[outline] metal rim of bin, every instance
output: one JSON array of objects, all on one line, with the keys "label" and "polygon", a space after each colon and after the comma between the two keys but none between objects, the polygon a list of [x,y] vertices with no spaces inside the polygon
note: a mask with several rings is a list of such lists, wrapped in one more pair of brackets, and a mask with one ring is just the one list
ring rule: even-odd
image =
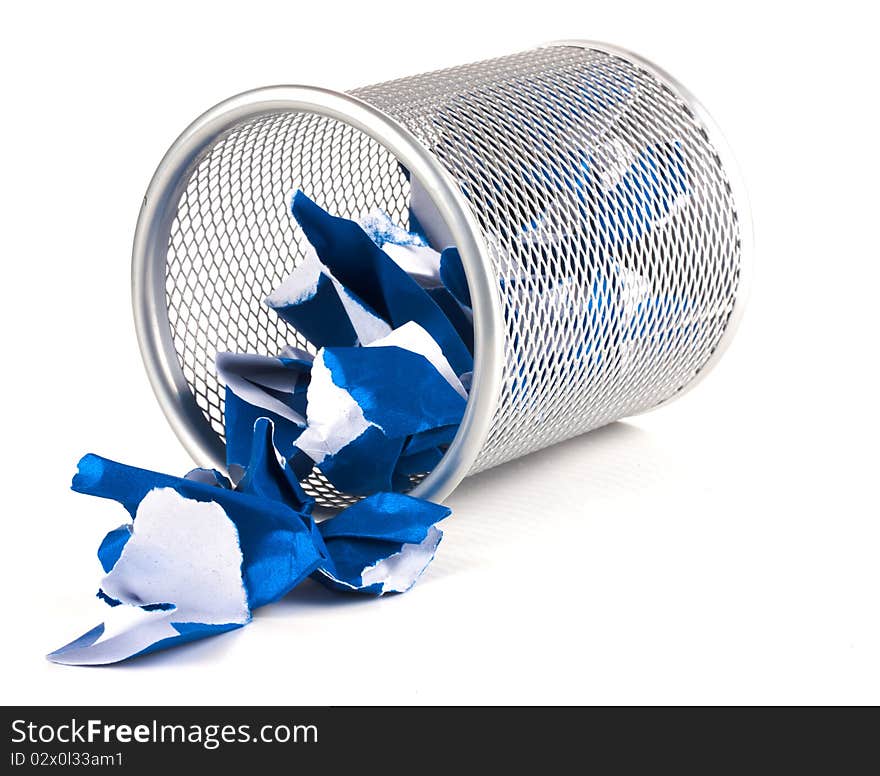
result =
[{"label": "metal rim of bin", "polygon": [[198,406],[181,369],[168,320],[165,293],[165,266],[169,231],[182,191],[201,156],[229,131],[251,119],[277,113],[295,112],[316,114],[342,121],[365,133],[389,150],[421,182],[449,227],[460,251],[471,292],[475,322],[475,348],[474,379],[465,414],[458,432],[442,461],[413,491],[412,495],[441,502],[466,475],[486,439],[499,394],[503,362],[503,318],[491,266],[475,219],[452,177],[407,129],[383,113],[352,96],[320,88],[296,85],[267,87],[239,94],[215,106],[193,122],[172,145],[157,169],[145,195],[134,239],[132,267],[132,298],[138,342],[152,388],[174,432],[198,465],[225,469],[224,446]]},{"label": "metal rim of bin", "polygon": [[[225,470],[224,446],[197,404],[181,368],[168,319],[165,292],[165,271],[169,232],[182,193],[194,168],[215,143],[244,122],[271,114],[293,112],[317,114],[346,123],[383,145],[419,180],[447,224],[461,254],[473,304],[475,357],[472,387],[462,423],[444,458],[413,490],[410,495],[442,502],[467,474],[484,445],[500,395],[504,357],[504,320],[492,265],[476,219],[456,182],[427,148],[399,122],[365,102],[347,94],[312,86],[289,85],[259,88],[224,100],[200,116],[176,139],[159,164],[144,197],[136,229],[132,257],[132,302],[138,343],[152,389],[175,434],[197,464]],[[553,41],[546,46],[574,46],[603,51],[632,61],[669,86],[689,106],[704,127],[727,175],[737,207],[741,225],[740,275],[735,304],[719,344],[698,375],[670,399],[679,397],[703,380],[727,349],[741,318],[750,281],[752,246],[747,201],[735,162],[717,126],[694,96],[674,78],[638,55],[612,45],[581,40]]]}]

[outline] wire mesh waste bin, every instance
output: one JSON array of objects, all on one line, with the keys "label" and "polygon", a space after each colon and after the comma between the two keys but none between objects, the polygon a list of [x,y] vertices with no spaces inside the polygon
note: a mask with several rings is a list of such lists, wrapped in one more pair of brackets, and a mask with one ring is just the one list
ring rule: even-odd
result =
[{"label": "wire mesh waste bin", "polygon": [[[691,95],[666,74],[633,54],[602,44],[566,40],[533,50],[341,93],[303,86],[268,87],[231,98],[199,117],[170,148],[149,185],[138,224],[133,252],[133,297],[139,342],[154,390],[175,431],[198,464],[224,468],[223,393],[214,369],[214,355],[223,350],[276,354],[287,344],[315,350],[263,305],[263,300],[301,261],[308,244],[289,214],[290,193],[298,187],[335,215],[356,218],[379,207],[403,226],[417,205],[427,234],[459,247],[473,303],[475,362],[468,405],[459,432],[440,464],[417,485],[413,494],[437,500],[449,494],[463,477],[669,401],[696,383],[718,359],[734,332],[742,307],[749,233],[747,208],[721,136]],[[315,471],[305,486],[327,507],[349,501]]]}]

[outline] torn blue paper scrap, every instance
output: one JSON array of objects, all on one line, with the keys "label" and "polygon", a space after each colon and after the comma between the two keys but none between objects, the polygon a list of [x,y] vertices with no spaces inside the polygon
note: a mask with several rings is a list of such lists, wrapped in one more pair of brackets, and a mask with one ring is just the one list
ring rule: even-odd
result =
[{"label": "torn blue paper scrap", "polygon": [[105,621],[82,636],[47,656],[54,662],[84,665],[107,664],[244,625],[250,620],[250,610],[242,573],[243,556],[236,527],[217,503],[188,499],[170,488],[158,488],[147,493],[139,504],[129,537],[101,584],[101,590],[107,598],[129,606],[116,606],[106,610]]},{"label": "torn blue paper scrap", "polygon": [[341,284],[313,250],[309,250],[303,260],[288,278],[266,298],[265,303],[316,347],[333,346],[352,346],[368,343],[387,334],[391,328],[356,293]]},{"label": "torn blue paper scrap", "polygon": [[401,455],[404,441],[401,437],[387,437],[379,427],[365,423],[364,430],[350,441],[346,441],[335,453],[331,444],[326,453],[311,446],[307,453],[310,457],[320,459],[315,461],[316,466],[330,483],[339,491],[351,495],[366,495],[395,489],[405,484],[394,479],[394,470]]},{"label": "torn blue paper scrap", "polygon": [[308,425],[297,441],[297,447],[310,456],[332,484],[343,492],[364,495],[393,489],[392,475],[407,437],[442,427],[457,426],[463,417],[467,395],[460,381],[436,344],[424,330],[415,323],[410,323],[366,348],[329,348],[319,351],[314,363],[308,394],[307,415]]},{"label": "torn blue paper scrap", "polygon": [[[246,470],[235,489],[239,492],[276,501],[296,511],[308,531],[318,555],[323,558],[326,552],[315,523],[311,516],[316,500],[304,491],[299,481],[311,472],[313,462],[300,452],[288,461],[279,455],[273,440],[273,430],[271,422],[263,418],[257,421],[254,428],[252,451]],[[298,467],[299,458],[309,460],[309,466]]]},{"label": "torn blue paper scrap", "polygon": [[[75,665],[104,665],[242,627],[250,621],[252,609],[277,598],[253,588],[268,578],[283,579],[288,590],[309,574],[332,589],[377,594],[408,591],[430,563],[443,534],[434,524],[451,514],[448,508],[396,493],[383,493],[367,498],[318,525],[306,511],[295,513],[296,533],[308,538],[311,548],[307,558],[282,545],[275,520],[260,520],[247,508],[259,503],[266,514],[288,508],[275,498],[287,498],[287,475],[271,444],[271,424],[265,421],[256,428],[253,459],[239,487],[251,492],[231,491],[222,484],[176,478],[117,464],[95,456],[85,456],[74,482],[75,490],[118,500],[129,508],[137,502],[133,522],[109,532],[98,552],[105,573],[99,595],[107,604],[100,624],[48,656],[53,662]],[[267,546],[281,543],[285,552],[264,551]],[[188,496],[180,492],[182,482],[190,488]],[[220,497],[226,506],[206,496]],[[261,450],[257,440],[266,441]]]},{"label": "torn blue paper scrap", "polygon": [[447,382],[463,399],[467,399],[467,391],[438,344],[425,329],[415,322],[409,322],[396,329],[383,338],[370,343],[369,347],[397,347],[422,356],[430,363]]},{"label": "torn blue paper scrap", "polygon": [[[134,521],[109,532],[99,547],[98,557],[107,575],[98,596],[115,609],[124,603],[144,610],[135,620],[114,612],[100,626],[49,656],[55,662],[94,663],[112,662],[243,625],[250,619],[250,609],[279,598],[312,572],[325,558],[326,550],[310,514],[314,500],[306,495],[273,446],[272,423],[263,417],[255,424],[251,456],[245,474],[234,492],[229,489],[230,482],[213,470],[197,469],[180,479],[121,465],[86,455],[74,480],[74,489],[118,500],[129,508],[137,502]],[[227,533],[235,536],[237,585],[245,592],[244,615],[235,597],[231,597],[223,559],[229,555]],[[225,604],[235,616],[223,620],[216,609]],[[216,602],[213,608],[198,603],[197,595]],[[178,491],[188,482],[187,497]],[[209,541],[201,534],[213,530]],[[292,547],[289,533],[298,538]],[[224,506],[212,500],[219,496]]]},{"label": "torn blue paper scrap", "polygon": [[255,422],[252,438],[252,447],[248,465],[243,476],[236,487],[236,491],[259,497],[277,501],[290,507],[299,513],[307,515],[311,514],[315,500],[304,491],[292,467],[284,459],[279,457],[273,438],[273,425],[267,418],[260,418]]},{"label": "torn blue paper scrap", "polygon": [[194,501],[217,503],[237,529],[243,557],[242,572],[251,609],[279,599],[315,569],[320,557],[311,540],[309,527],[295,509],[280,502],[228,489],[125,465],[89,453],[81,459],[71,487],[78,492],[119,501],[135,518],[140,504],[149,492],[157,488],[171,488],[183,497]]},{"label": "torn blue paper scrap", "polygon": [[451,247],[444,249],[441,255],[439,267],[439,275],[443,284],[461,305],[469,309],[472,307],[469,288],[461,258],[457,248]]},{"label": "torn blue paper scrap", "polygon": [[446,507],[396,493],[380,493],[362,500],[344,510],[335,517],[318,525],[330,558],[315,574],[314,578],[334,589],[377,595],[393,592],[405,592],[412,587],[433,558],[443,534],[436,524],[452,512]]},{"label": "torn blue paper scrap", "polygon": [[359,219],[358,223],[368,236],[379,248],[383,248],[386,243],[402,246],[423,247],[428,247],[428,243],[422,235],[405,229],[394,222],[388,214],[377,208]]},{"label": "torn blue paper scrap", "polygon": [[253,354],[218,353],[215,362],[219,378],[225,385],[225,426],[227,466],[245,467],[251,453],[251,442],[254,425],[259,418],[267,418],[273,422],[275,429],[275,443],[280,453],[287,458],[295,454],[294,444],[305,426],[306,400],[313,356],[305,352],[287,349],[282,357],[272,357]]},{"label": "torn blue paper scrap", "polygon": [[374,243],[423,288],[429,289],[441,287],[441,254],[428,245],[421,235],[408,231],[394,223],[388,215],[379,209],[358,220],[359,224]]},{"label": "torn blue paper scrap", "polygon": [[323,263],[340,283],[363,301],[394,329],[410,322],[416,322],[426,330],[437,343],[457,375],[473,369],[473,358],[456,330],[425,290],[374,243],[364,230],[356,222],[329,215],[301,192],[297,192],[292,202],[292,212]]}]

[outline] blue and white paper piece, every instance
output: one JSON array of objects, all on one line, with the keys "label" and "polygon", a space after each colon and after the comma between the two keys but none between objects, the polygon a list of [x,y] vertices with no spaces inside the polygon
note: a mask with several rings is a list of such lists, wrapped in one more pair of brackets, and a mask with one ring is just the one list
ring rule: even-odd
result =
[{"label": "blue and white paper piece", "polygon": [[457,375],[432,337],[417,324],[411,322],[365,348],[324,348],[316,355],[307,397],[307,426],[297,441],[297,447],[312,458],[330,482],[341,491],[361,495],[394,490],[393,472],[408,437],[436,429],[458,425],[463,417],[467,395]]},{"label": "blue and white paper piece", "polygon": [[377,595],[407,592],[432,561],[443,532],[435,525],[451,513],[447,507],[396,493],[380,493],[364,499],[349,507],[332,519],[318,525],[328,556],[313,578],[334,589]]},{"label": "blue and white paper piece", "polygon": [[[472,367],[473,329],[466,278],[456,249],[433,251],[421,235],[406,231],[379,210],[362,219],[360,224],[330,216],[300,193],[295,194],[292,210],[327,261],[315,250],[267,300],[281,316],[315,344],[330,341],[348,344],[322,347],[313,363],[308,353],[281,354],[278,358],[229,354],[217,355],[218,372],[226,385],[227,463],[236,482],[250,451],[253,425],[259,417],[268,417],[275,425],[276,446],[300,477],[307,475],[310,463],[316,464],[337,489],[357,495],[410,488],[412,476],[432,470],[454,437],[468,395],[458,375],[470,376]],[[406,312],[409,295],[409,312],[427,317],[435,328],[431,333],[413,319],[393,330],[385,323]],[[379,270],[376,277],[352,267],[352,256]],[[358,284],[357,293],[338,278],[339,268]],[[355,352],[363,346],[396,349],[370,355]],[[447,352],[450,348],[459,354],[461,373],[450,363]],[[414,251],[405,262],[399,255],[397,263],[385,251]],[[421,445],[418,439],[427,433],[437,436],[435,445]],[[380,319],[365,297],[381,303],[384,317]],[[449,386],[462,398],[461,403],[449,394]],[[436,371],[411,354],[423,356]],[[447,347],[436,339],[438,328]],[[331,378],[330,362],[338,379]],[[439,380],[440,392],[431,388]],[[352,255],[340,256],[346,248]]]},{"label": "blue and white paper piece", "polygon": [[[293,196],[291,210],[315,247],[309,248],[303,261],[286,280],[267,297],[266,303],[316,347],[365,345],[387,335],[391,329],[411,320],[418,322],[432,333],[450,359],[463,374],[472,368],[473,342],[473,323],[468,290],[457,252],[453,247],[441,252],[430,246],[421,234],[405,230],[381,210],[373,211],[356,222],[331,216],[300,192]],[[454,283],[453,288],[447,288],[445,282]]]},{"label": "blue and white paper piece", "polygon": [[273,424],[267,418],[259,418],[254,425],[251,451],[248,464],[241,478],[235,488],[237,492],[275,501],[293,509],[302,517],[311,515],[316,500],[304,491],[300,483],[301,475],[295,470],[293,462],[279,454],[275,441]]},{"label": "blue and white paper piece", "polygon": [[318,559],[308,528],[299,512],[291,506],[281,502],[243,492],[201,482],[133,467],[91,454],[82,458],[71,486],[76,492],[119,501],[135,517],[140,503],[149,492],[157,488],[171,488],[186,499],[219,504],[238,531],[244,559],[242,569],[251,609],[276,600],[311,572]]},{"label": "blue and white paper piece", "polygon": [[368,347],[396,347],[424,357],[463,400],[467,398],[467,391],[438,344],[425,329],[415,322],[410,322],[394,330],[384,337],[371,343]]},{"label": "blue and white paper piece", "polygon": [[[98,596],[112,606],[103,623],[48,657],[57,663],[96,664],[112,662],[246,625],[252,609],[277,600],[318,568],[323,559],[316,543],[309,515],[311,499],[290,483],[278,485],[285,474],[271,442],[271,423],[262,421],[254,435],[254,463],[243,479],[240,489],[232,490],[227,481],[208,470],[194,470],[185,479],[128,466],[89,454],[81,460],[71,487],[78,492],[116,500],[128,510],[134,521],[110,532],[101,544],[98,555],[106,574]],[[139,608],[135,614],[122,614],[123,604]],[[290,504],[268,497],[281,492]],[[259,441],[268,448],[260,454]]]},{"label": "blue and white paper piece", "polygon": [[303,260],[289,277],[265,299],[266,303],[316,347],[364,345],[391,332],[390,326],[381,318],[354,292],[340,283],[323,263],[313,249],[309,249]]},{"label": "blue and white paper piece", "polygon": [[217,353],[215,363],[219,378],[225,385],[225,425],[227,465],[235,479],[247,463],[251,453],[251,440],[254,424],[261,417],[270,419],[275,425],[275,444],[283,456],[289,457],[295,454],[294,444],[305,425],[306,397],[313,358],[312,354],[289,347],[278,358],[253,354]]},{"label": "blue and white paper piece", "polygon": [[463,308],[469,311],[472,306],[469,288],[460,254],[455,246],[444,249],[441,255],[439,269],[439,277],[443,285]]},{"label": "blue and white paper piece", "polygon": [[[194,468],[184,475],[184,478],[192,481],[215,487],[219,487],[229,489],[234,489],[231,481],[222,473],[215,469],[201,468]],[[105,567],[105,571],[110,570]]]},{"label": "blue and white paper piece", "polygon": [[83,457],[72,487],[81,492],[117,500],[133,513],[133,521],[109,532],[97,552],[105,573],[98,595],[105,604],[101,624],[47,656],[53,662],[72,665],[104,665],[236,629],[250,622],[252,609],[276,600],[309,575],[335,590],[378,595],[408,591],[431,561],[443,534],[435,525],[451,513],[448,508],[396,493],[375,494],[318,525],[311,517],[311,502],[274,451],[271,422],[259,421],[254,433],[254,457],[235,491],[227,480],[213,470],[196,469],[183,479],[126,466],[92,455]]},{"label": "blue and white paper piece", "polygon": [[451,246],[439,251],[427,244],[425,237],[418,233],[405,230],[394,222],[384,211],[377,210],[360,219],[359,224],[376,245],[421,286],[449,320],[461,338],[469,353],[473,354],[473,318],[469,289],[458,250]]},{"label": "blue and white paper piece", "polygon": [[454,326],[425,290],[375,243],[359,224],[350,220],[333,216],[324,211],[301,192],[297,192],[292,202],[292,212],[321,261],[337,281],[393,329],[413,321],[423,327],[437,343],[457,375],[473,370],[473,357]]},{"label": "blue and white paper piece", "polygon": [[[243,557],[237,529],[224,510],[215,502],[187,499],[171,488],[159,488],[149,491],[140,502],[126,540],[116,546],[118,554],[101,583],[100,596],[114,605],[106,609],[103,622],[76,640],[50,654],[49,659],[56,663],[87,665],[105,664],[241,627],[250,620],[250,608],[242,574]],[[107,564],[108,556],[105,539],[103,563]]]},{"label": "blue and white paper piece", "polygon": [[423,288],[430,289],[441,287],[441,253],[429,246],[421,235],[408,231],[393,222],[385,212],[377,209],[359,220],[359,224],[374,243],[378,247]]}]

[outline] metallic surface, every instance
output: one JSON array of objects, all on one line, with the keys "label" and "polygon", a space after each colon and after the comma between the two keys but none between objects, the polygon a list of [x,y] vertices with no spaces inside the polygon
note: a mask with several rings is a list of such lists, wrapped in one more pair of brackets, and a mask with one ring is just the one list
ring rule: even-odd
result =
[{"label": "metallic surface", "polygon": [[[288,212],[289,197],[297,187],[333,213],[355,218],[378,206],[406,225],[410,185],[399,164],[405,166],[429,194],[462,253],[474,303],[476,358],[472,393],[461,429],[443,460],[412,493],[441,501],[465,476],[667,401],[695,383],[724,350],[741,312],[749,235],[745,202],[718,132],[692,97],[671,78],[634,55],[601,44],[563,42],[524,53],[364,88],[346,95],[308,87],[272,87],[240,95],[215,107],[192,124],[166,154],[147,192],[137,230],[133,258],[133,298],[138,337],[153,387],[176,433],[199,464],[223,468],[223,400],[212,362],[218,349],[276,354],[285,344],[308,345],[264,307],[262,300],[298,264],[306,244]],[[341,506],[350,500],[316,474],[307,485],[325,506]],[[665,206],[649,223],[632,215],[647,195]],[[685,185],[677,187],[661,171],[670,153]],[[643,162],[660,160],[660,172]]]}]

